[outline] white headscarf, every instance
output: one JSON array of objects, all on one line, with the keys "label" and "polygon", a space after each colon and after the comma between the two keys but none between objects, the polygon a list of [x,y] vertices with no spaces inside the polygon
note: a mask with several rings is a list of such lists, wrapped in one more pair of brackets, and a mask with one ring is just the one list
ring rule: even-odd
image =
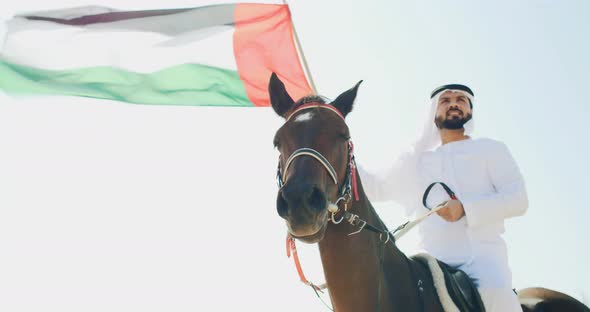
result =
[{"label": "white headscarf", "polygon": [[[467,96],[471,103],[474,103],[474,96],[465,91],[456,89],[443,89],[437,93],[434,97],[431,98],[431,103],[430,108],[427,114],[424,126],[422,132],[418,137],[414,144],[414,151],[417,152],[429,151],[436,148],[442,144],[438,128],[435,123],[435,118],[439,99],[442,94],[447,91],[455,92],[459,92]],[[474,122],[472,118],[464,125],[465,135],[472,135],[474,128]]]}]

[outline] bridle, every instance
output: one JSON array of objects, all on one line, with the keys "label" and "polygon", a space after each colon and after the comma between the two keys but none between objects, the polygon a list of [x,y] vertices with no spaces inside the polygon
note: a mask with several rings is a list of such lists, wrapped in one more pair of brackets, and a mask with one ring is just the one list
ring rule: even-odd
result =
[{"label": "bridle", "polygon": [[[357,202],[359,200],[356,177],[356,165],[354,155],[354,146],[351,140],[348,140],[348,163],[346,176],[338,192],[338,198],[333,202],[329,201],[328,210],[331,214],[331,219],[334,224],[342,222],[343,216],[337,221],[335,216],[340,210],[338,206],[340,202],[344,202],[344,210],[345,212],[352,197],[353,192]],[[319,152],[311,148],[305,147],[296,150],[291,154],[285,163],[285,167],[282,169],[280,158],[279,159],[277,170],[277,179],[279,188],[282,188],[286,182],[288,170],[295,159],[302,156],[308,156],[313,158],[319,162],[326,170],[329,174],[334,184],[338,185],[338,179],[337,172],[328,160]],[[335,113],[344,121],[344,116],[334,107],[328,104],[314,103],[309,103],[301,106],[296,109],[286,118],[286,123],[297,113],[303,110],[315,108],[320,108],[327,109]]]},{"label": "bridle", "polygon": [[[356,231],[348,235],[358,234],[364,229],[370,230],[379,234],[383,246],[380,249],[379,258],[381,273],[383,270],[383,254],[386,242],[393,241],[393,234],[385,230],[381,229],[369,224],[358,216],[347,211],[348,205],[354,195],[355,201],[359,200],[356,176],[356,165],[354,155],[354,146],[351,140],[348,140],[348,163],[346,176],[342,184],[339,188],[338,197],[334,202],[329,202],[327,208],[331,215],[330,219],[333,224],[340,224],[345,218],[352,225],[360,228]],[[338,186],[338,178],[337,173],[329,161],[319,152],[311,148],[305,147],[296,150],[291,154],[285,163],[285,167],[282,169],[280,156],[277,171],[277,179],[279,188],[283,187],[286,181],[288,170],[293,162],[297,157],[306,156],[311,157],[318,161],[328,172],[333,182]],[[287,236],[287,254],[289,258],[292,253],[301,282],[312,287],[318,298],[323,301],[317,292],[326,288],[326,284],[316,285],[308,280],[303,273],[297,253],[295,241],[289,233]],[[297,113],[303,110],[314,108],[318,108],[327,109],[339,115],[344,121],[344,117],[341,112],[331,105],[318,103],[309,103],[301,106],[294,110],[286,119],[286,123]],[[381,283],[379,283],[377,311],[379,312],[381,292]],[[340,201],[344,203],[344,210],[339,207]],[[336,214],[340,214],[340,218],[337,220]],[[332,310],[328,305],[324,302],[325,306]]]}]

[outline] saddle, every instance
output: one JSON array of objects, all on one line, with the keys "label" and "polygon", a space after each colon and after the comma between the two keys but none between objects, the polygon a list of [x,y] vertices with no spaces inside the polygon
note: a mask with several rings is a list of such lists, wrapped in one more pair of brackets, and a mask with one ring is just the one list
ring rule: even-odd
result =
[{"label": "saddle", "polygon": [[431,271],[436,290],[445,311],[478,312],[485,312],[485,308],[477,289],[475,281],[470,278],[466,273],[458,269],[452,267],[442,262],[427,254],[419,254],[411,257],[416,260],[426,265]]}]

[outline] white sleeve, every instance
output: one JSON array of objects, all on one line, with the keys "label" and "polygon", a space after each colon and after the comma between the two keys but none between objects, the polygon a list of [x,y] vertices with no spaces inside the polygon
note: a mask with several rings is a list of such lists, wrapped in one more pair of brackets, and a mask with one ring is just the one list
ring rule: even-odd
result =
[{"label": "white sleeve", "polygon": [[490,156],[487,162],[489,176],[496,192],[468,198],[460,198],[465,211],[468,227],[475,227],[497,222],[501,221],[507,218],[518,216],[525,214],[528,208],[528,199],[523,178],[517,165],[506,146],[500,142],[490,153]]},{"label": "white sleeve", "polygon": [[391,200],[399,203],[405,205],[406,196],[408,195],[408,189],[411,184],[409,180],[415,178],[416,158],[413,152],[408,152],[401,155],[390,168],[381,173],[370,173],[361,165],[357,166],[362,186],[370,201],[387,201]]}]

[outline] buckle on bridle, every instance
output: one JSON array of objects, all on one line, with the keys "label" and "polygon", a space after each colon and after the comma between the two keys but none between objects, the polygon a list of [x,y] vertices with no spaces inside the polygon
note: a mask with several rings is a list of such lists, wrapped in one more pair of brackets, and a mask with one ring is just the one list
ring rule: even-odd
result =
[{"label": "buckle on bridle", "polygon": [[360,233],[364,228],[367,224],[367,222],[361,219],[359,219],[359,216],[352,213],[348,220],[349,223],[354,226],[358,226],[360,223],[360,227],[357,231],[349,233],[348,236],[351,236]]}]

